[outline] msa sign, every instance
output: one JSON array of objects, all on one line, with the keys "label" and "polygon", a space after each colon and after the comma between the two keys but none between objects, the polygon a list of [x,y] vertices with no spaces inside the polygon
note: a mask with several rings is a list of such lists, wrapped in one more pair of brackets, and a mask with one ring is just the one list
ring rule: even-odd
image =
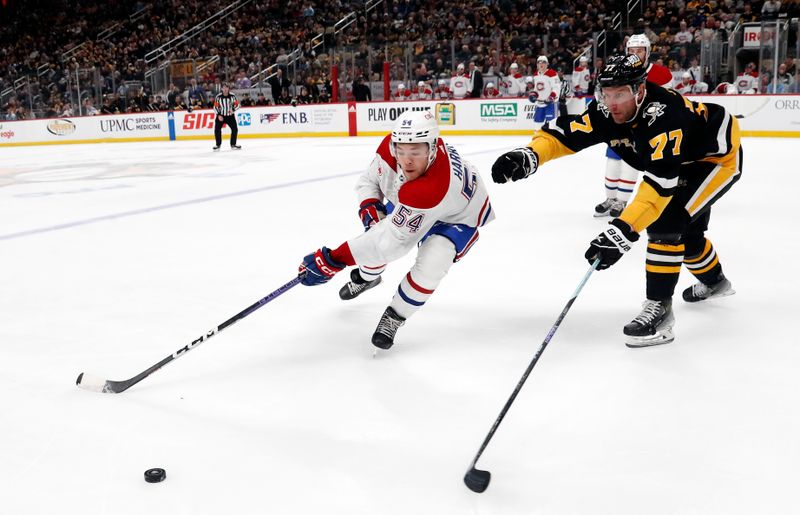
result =
[{"label": "msa sign", "polygon": [[493,103],[491,104],[480,104],[480,117],[517,117],[517,104],[513,103]]}]

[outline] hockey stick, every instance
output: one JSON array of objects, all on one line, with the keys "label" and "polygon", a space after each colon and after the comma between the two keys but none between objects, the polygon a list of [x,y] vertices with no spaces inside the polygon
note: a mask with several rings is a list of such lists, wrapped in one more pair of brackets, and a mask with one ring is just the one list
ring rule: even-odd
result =
[{"label": "hockey stick", "polygon": [[185,354],[217,333],[239,321],[300,283],[302,277],[298,276],[263,298],[193,341],[144,371],[129,379],[122,381],[111,381],[90,374],[82,373],[78,376],[76,383],[78,387],[92,391],[104,393],[121,393],[139,382],[169,363]]},{"label": "hockey stick", "polygon": [[532,370],[582,289],[601,261],[598,257],[592,264],[559,316],[535,354],[520,380],[498,416],[473,460],[468,471],[463,478],[467,487],[474,492],[481,493],[487,489],[492,475],[489,471],[476,469],[476,464],[492,438],[524,384]]}]

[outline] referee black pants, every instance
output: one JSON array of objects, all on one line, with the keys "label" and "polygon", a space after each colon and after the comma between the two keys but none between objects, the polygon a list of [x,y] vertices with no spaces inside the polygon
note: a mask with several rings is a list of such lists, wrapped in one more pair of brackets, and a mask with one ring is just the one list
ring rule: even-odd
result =
[{"label": "referee black pants", "polygon": [[230,146],[235,146],[237,141],[238,129],[235,117],[234,115],[227,116],[223,116],[221,121],[219,115],[215,118],[214,133],[217,147],[221,146],[222,140],[222,129],[223,125],[228,125],[231,130]]}]

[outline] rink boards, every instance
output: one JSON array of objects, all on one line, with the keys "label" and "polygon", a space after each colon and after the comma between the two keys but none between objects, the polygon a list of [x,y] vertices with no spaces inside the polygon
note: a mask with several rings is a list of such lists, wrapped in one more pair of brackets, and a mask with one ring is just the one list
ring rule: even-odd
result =
[{"label": "rink boards", "polygon": [[[383,135],[390,131],[398,117],[407,110],[434,110],[443,135],[526,135],[532,132],[534,104],[525,99],[464,99],[466,100],[347,103],[241,108],[236,114],[239,138],[367,136]],[[0,122],[0,146],[43,145],[80,143],[163,141],[198,139],[213,139],[214,114],[213,110],[196,110],[192,112],[184,111],[58,118]],[[800,95],[706,95],[689,97],[697,101],[720,104],[739,117],[744,136],[778,137],[800,137]],[[584,99],[570,99],[568,111],[576,114],[584,110]],[[226,126],[223,130],[224,138],[228,137],[229,131]]]}]

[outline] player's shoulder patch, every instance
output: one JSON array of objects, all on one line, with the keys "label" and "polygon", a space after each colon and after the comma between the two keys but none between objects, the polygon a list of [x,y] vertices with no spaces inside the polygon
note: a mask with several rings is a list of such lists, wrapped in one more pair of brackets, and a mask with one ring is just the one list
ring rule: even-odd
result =
[{"label": "player's shoulder patch", "polygon": [[551,77],[557,76],[557,75],[556,71],[552,69],[548,69],[545,73],[546,76]]},{"label": "player's shoulder patch", "polygon": [[437,145],[437,156],[425,174],[417,179],[406,183],[399,189],[398,198],[400,203],[415,209],[430,209],[440,204],[449,191],[450,181],[450,161],[440,138]]}]

